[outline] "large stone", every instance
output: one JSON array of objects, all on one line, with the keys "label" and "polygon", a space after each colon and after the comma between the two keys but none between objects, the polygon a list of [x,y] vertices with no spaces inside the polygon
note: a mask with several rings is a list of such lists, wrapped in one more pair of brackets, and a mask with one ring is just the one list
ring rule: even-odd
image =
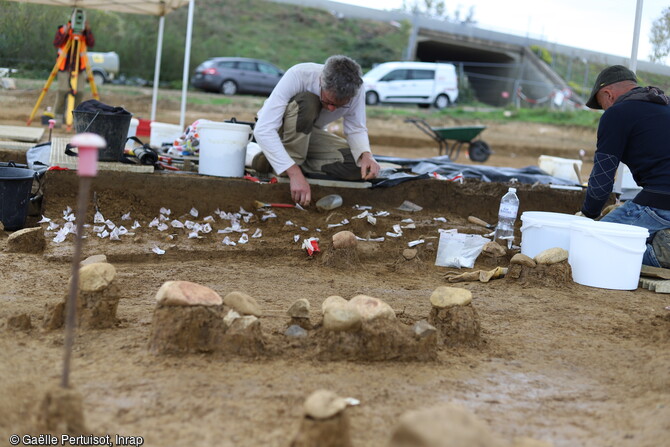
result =
[{"label": "large stone", "polygon": [[290,317],[297,318],[309,318],[310,310],[310,304],[308,300],[304,298],[302,298],[295,301],[290,307],[287,312]]},{"label": "large stone", "polygon": [[356,246],[358,242],[355,235],[350,231],[341,231],[332,235],[332,245],[334,249],[352,248]]},{"label": "large stone", "polygon": [[334,416],[344,410],[347,406],[347,400],[339,396],[335,393],[331,391],[322,389],[314,392],[304,401],[304,410],[306,415],[316,420],[327,419]]},{"label": "large stone", "polygon": [[562,248],[558,247],[554,247],[543,251],[536,255],[534,259],[537,263],[537,264],[550,265],[558,263],[564,261],[568,259],[568,251]]},{"label": "large stone", "polygon": [[407,412],[401,416],[400,421],[392,436],[388,447],[501,447],[501,441],[492,435],[487,424],[465,408],[451,403],[446,403],[435,407]]},{"label": "large stone", "polygon": [[116,270],[113,265],[106,263],[93,263],[81,267],[79,271],[79,288],[81,292],[99,292],[109,287],[116,277]]},{"label": "large stone", "polygon": [[498,257],[505,256],[507,252],[506,249],[496,242],[492,241],[485,244],[482,249],[482,253],[486,255],[494,257]]},{"label": "large stone", "polygon": [[353,331],[359,329],[361,324],[361,315],[357,308],[346,302],[346,304],[332,304],[326,307],[324,312],[323,321],[324,329],[331,331]]},{"label": "large stone", "polygon": [[528,256],[521,253],[517,253],[511,258],[510,263],[511,264],[518,264],[529,267],[533,268],[536,267],[536,263],[533,259]]},{"label": "large stone", "polygon": [[257,317],[261,317],[261,310],[259,305],[254,298],[244,293],[238,291],[234,291],[224,296],[223,303],[235,310],[242,315],[252,315]]},{"label": "large stone", "polygon": [[334,295],[328,297],[323,301],[322,306],[322,314],[325,314],[326,308],[332,305],[336,305],[340,306],[345,305],[349,302],[341,296]]},{"label": "large stone", "polygon": [[396,317],[395,313],[391,306],[381,300],[380,299],[364,295],[358,295],[349,300],[349,305],[354,306],[358,311],[361,316],[362,321],[369,321],[381,318],[390,320],[394,320]]},{"label": "large stone", "polygon": [[102,254],[98,254],[96,255],[92,255],[80,262],[80,266],[82,266],[95,263],[107,263],[107,259],[106,255]]},{"label": "large stone", "polygon": [[435,289],[431,295],[430,300],[433,307],[442,308],[457,306],[464,306],[470,304],[472,300],[472,294],[469,290],[460,288],[441,286]]},{"label": "large stone", "polygon": [[8,237],[6,249],[8,252],[23,253],[39,253],[43,251],[46,245],[46,241],[44,237],[43,231],[39,226],[34,228],[26,228],[14,232]]},{"label": "large stone", "polygon": [[402,254],[404,258],[404,259],[408,260],[408,261],[413,259],[416,258],[418,252],[417,249],[412,248],[408,248],[403,250]]},{"label": "large stone", "polygon": [[223,302],[219,294],[207,287],[188,281],[167,281],[161,286],[156,295],[156,300],[158,304],[165,306],[220,306]]}]

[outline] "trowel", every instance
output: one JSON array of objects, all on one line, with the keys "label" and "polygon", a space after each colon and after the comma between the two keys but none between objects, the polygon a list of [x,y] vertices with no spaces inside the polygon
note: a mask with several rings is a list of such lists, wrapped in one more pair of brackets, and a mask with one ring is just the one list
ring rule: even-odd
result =
[{"label": "trowel", "polygon": [[296,206],[295,204],[279,203],[267,203],[260,201],[256,200],[255,203],[256,208],[260,209],[261,208],[295,208]]},{"label": "trowel", "polygon": [[470,222],[476,225],[478,225],[484,227],[488,229],[493,229],[496,227],[495,226],[484,221],[474,216],[470,216],[466,219]]}]

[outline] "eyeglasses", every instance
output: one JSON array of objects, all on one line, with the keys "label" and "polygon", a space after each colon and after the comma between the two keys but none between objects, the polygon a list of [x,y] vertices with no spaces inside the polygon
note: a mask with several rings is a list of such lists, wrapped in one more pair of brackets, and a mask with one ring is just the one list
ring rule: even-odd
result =
[{"label": "eyeglasses", "polygon": [[341,109],[351,108],[348,100],[345,104],[340,104],[336,103],[324,98],[324,91],[325,90],[321,89],[320,94],[320,101],[324,107],[332,107],[336,109],[340,108]]}]

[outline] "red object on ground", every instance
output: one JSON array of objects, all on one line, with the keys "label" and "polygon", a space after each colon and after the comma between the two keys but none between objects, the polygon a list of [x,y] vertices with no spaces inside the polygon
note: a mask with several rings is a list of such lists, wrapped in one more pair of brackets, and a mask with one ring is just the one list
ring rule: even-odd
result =
[{"label": "red object on ground", "polygon": [[304,248],[309,256],[313,256],[314,253],[320,252],[320,250],[317,239],[313,237],[304,240],[302,248]]},{"label": "red object on ground", "polygon": [[151,133],[150,120],[143,119],[139,119],[139,123],[137,128],[136,131],[136,136],[150,136]]}]

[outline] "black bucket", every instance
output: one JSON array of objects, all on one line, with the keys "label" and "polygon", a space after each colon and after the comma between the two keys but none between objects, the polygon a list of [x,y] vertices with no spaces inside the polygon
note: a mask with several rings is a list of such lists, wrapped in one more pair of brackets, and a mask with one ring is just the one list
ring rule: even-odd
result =
[{"label": "black bucket", "polygon": [[76,133],[91,132],[101,136],[107,141],[107,147],[99,150],[99,161],[118,161],[122,158],[132,116],[132,114],[111,114],[100,111],[93,112],[73,110],[73,116],[74,126]]},{"label": "black bucket", "polygon": [[0,167],[0,220],[3,224],[5,229],[12,231],[21,229],[24,227],[27,215],[29,200],[35,173],[33,170],[14,167]]}]

